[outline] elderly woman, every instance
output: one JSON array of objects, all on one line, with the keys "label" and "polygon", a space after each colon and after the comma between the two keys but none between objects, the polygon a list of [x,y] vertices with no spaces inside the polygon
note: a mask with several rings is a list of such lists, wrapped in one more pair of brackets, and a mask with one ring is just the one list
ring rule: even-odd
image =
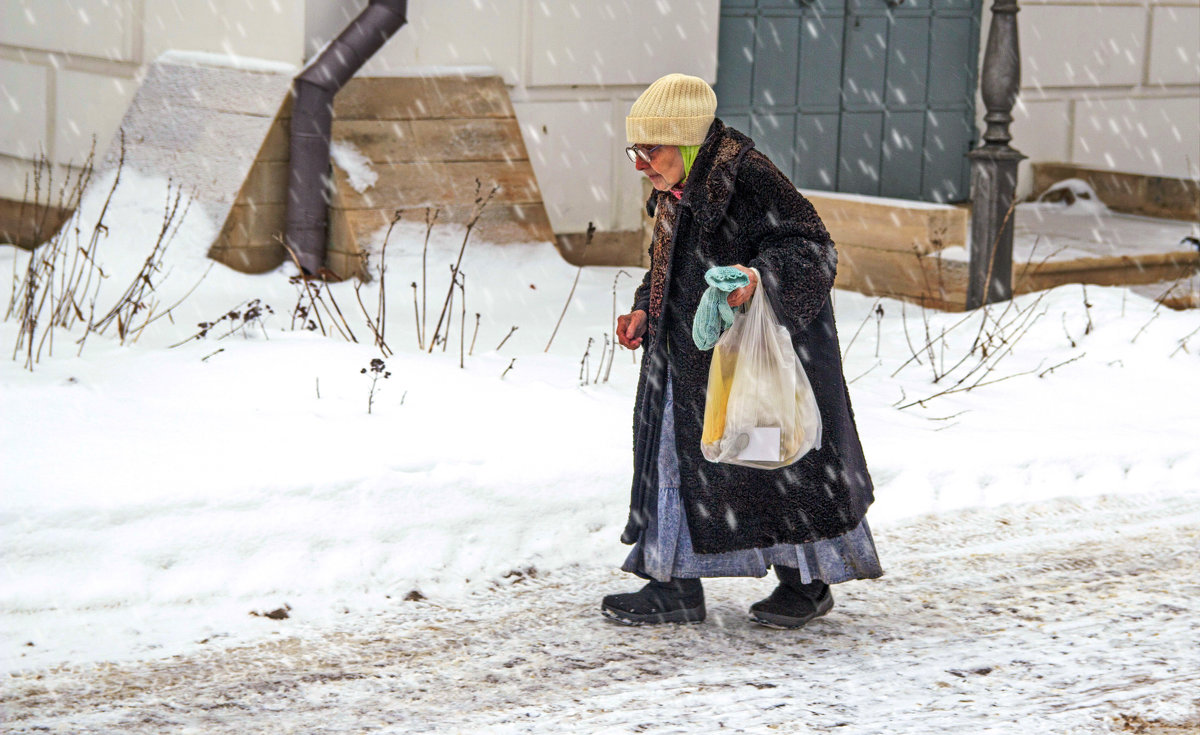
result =
[{"label": "elderly woman", "polygon": [[[650,268],[635,294],[632,311],[618,319],[618,340],[629,349],[644,348],[634,416],[634,472],[630,516],[621,541],[634,546],[622,568],[650,581],[638,592],[605,596],[601,612],[624,624],[702,622],[706,615],[701,577],[764,576],[772,566],[780,582],[770,596],[750,606],[751,620],[775,628],[798,628],[833,608],[830,584],[882,575],[865,514],[874,496],[846,389],[830,295],[836,268],[836,249],[814,208],[745,135],[715,119],[716,97],[709,85],[698,78],[673,73],[654,82],[635,102],[627,118],[628,156],[655,188],[646,209],[655,219]],[[692,339],[692,322],[706,285],[704,273],[714,266],[734,266],[750,275],[750,284],[730,293],[728,303],[736,308],[754,298],[768,298],[779,320],[787,327],[815,394],[823,425],[822,443],[790,466],[771,471],[705,461],[700,450],[710,352],[698,350]]]}]

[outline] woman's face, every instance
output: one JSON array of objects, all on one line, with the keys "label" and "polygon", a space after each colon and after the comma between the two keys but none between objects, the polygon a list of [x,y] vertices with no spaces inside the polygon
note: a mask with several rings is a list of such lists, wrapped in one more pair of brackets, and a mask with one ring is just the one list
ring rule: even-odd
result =
[{"label": "woman's face", "polygon": [[636,169],[647,176],[656,190],[663,191],[668,191],[682,180],[684,175],[684,169],[683,158],[677,146],[662,145],[657,147],[639,144],[638,147],[647,152],[651,163],[647,163],[639,156],[635,162]]}]

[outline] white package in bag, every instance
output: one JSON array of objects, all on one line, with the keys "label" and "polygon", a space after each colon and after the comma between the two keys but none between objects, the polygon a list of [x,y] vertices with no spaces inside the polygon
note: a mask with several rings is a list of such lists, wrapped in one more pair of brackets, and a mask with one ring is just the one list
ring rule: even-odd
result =
[{"label": "white package in bag", "polygon": [[709,461],[741,465],[763,469],[774,469],[790,465],[820,444],[822,425],[815,397],[800,360],[793,348],[790,333],[776,318],[759,278],[759,285],[746,310],[736,316],[733,324],[720,338],[714,347],[706,398],[702,453]]}]

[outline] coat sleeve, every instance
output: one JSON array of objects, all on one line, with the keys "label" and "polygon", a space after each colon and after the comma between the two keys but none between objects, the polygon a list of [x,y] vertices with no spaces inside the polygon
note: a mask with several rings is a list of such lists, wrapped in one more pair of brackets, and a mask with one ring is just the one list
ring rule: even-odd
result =
[{"label": "coat sleeve", "polygon": [[769,171],[753,165],[747,181],[738,180],[739,188],[746,186],[753,211],[751,221],[751,238],[756,244],[756,254],[746,266],[758,269],[761,276],[760,287],[764,287],[777,314],[793,334],[802,329],[817,316],[828,298],[836,275],[837,256],[834,244],[811,203],[799,193],[786,178],[768,163]]},{"label": "coat sleeve", "polygon": [[[631,311],[635,311],[640,310],[649,312],[651,270],[647,269],[642,281],[640,285],[636,288],[634,296],[634,302]],[[645,210],[651,218],[655,217],[657,200],[655,194],[651,194],[646,204]],[[648,252],[652,260],[653,252],[653,238],[651,238],[651,243],[648,248]]]},{"label": "coat sleeve", "polygon": [[636,289],[634,295],[634,302],[630,312],[640,310],[649,312],[650,288],[650,271],[648,268],[641,284]]}]

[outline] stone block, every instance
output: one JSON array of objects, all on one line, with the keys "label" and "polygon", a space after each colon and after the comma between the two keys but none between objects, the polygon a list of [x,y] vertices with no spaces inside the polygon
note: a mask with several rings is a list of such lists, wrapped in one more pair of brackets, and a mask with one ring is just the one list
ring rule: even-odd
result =
[{"label": "stone block", "polygon": [[453,76],[432,78],[418,77],[356,77],[346,84],[334,99],[334,117],[339,120],[404,120],[446,118],[513,118],[514,113],[503,81],[498,77]]},{"label": "stone block", "polygon": [[48,78],[52,71],[46,67],[33,64],[0,59],[0,130],[4,131],[0,138],[0,154],[33,160],[41,153],[49,154],[49,141],[47,137],[48,113],[48,102],[47,98]]},{"label": "stone block", "polygon": [[530,3],[530,55],[528,86],[607,85],[645,85],[668,73],[679,72],[702,77],[710,83],[715,82],[717,37],[720,20],[720,0],[664,0],[651,4],[641,0],[617,0],[601,2],[568,1]]},{"label": "stone block", "polygon": [[[1022,84],[1028,87],[1092,87],[1136,85],[1142,81],[1145,37],[1149,14],[1144,7],[1111,6],[1034,5],[1022,8],[1018,16],[1022,63]],[[1070,42],[1064,42],[1065,29],[1070,29]]]},{"label": "stone block", "polygon": [[136,0],[5,0],[5,7],[0,10],[0,44],[66,54],[129,62],[141,61],[134,43],[136,37],[135,26],[141,22]]},{"label": "stone block", "polygon": [[611,211],[614,165],[628,164],[615,144],[619,131],[620,149],[624,147],[624,130],[616,131],[612,125],[613,103],[606,101],[574,101],[570,102],[522,103],[517,106],[523,136],[531,153],[531,163],[546,196],[546,207],[556,232],[585,232],[589,221],[604,227]]},{"label": "stone block", "polygon": [[103,158],[139,85],[136,80],[62,69],[57,72],[56,85],[55,159],[62,163],[83,161],[95,145],[97,159]]},{"label": "stone block", "polygon": [[1200,149],[1200,101],[1194,96],[1159,98],[1133,98],[1080,100],[1075,103],[1075,139],[1070,161],[1084,167],[1175,178],[1194,178],[1197,170],[1197,153]]},{"label": "stone block", "polygon": [[298,65],[304,61],[305,4],[303,0],[272,0],[266,3],[255,0],[140,0],[144,5],[144,53],[146,62],[153,61],[163,52],[176,49],[273,60]]},{"label": "stone block", "polygon": [[1187,7],[1156,7],[1152,8],[1150,58],[1147,82],[1151,84],[1186,85],[1200,85],[1200,6]]}]

